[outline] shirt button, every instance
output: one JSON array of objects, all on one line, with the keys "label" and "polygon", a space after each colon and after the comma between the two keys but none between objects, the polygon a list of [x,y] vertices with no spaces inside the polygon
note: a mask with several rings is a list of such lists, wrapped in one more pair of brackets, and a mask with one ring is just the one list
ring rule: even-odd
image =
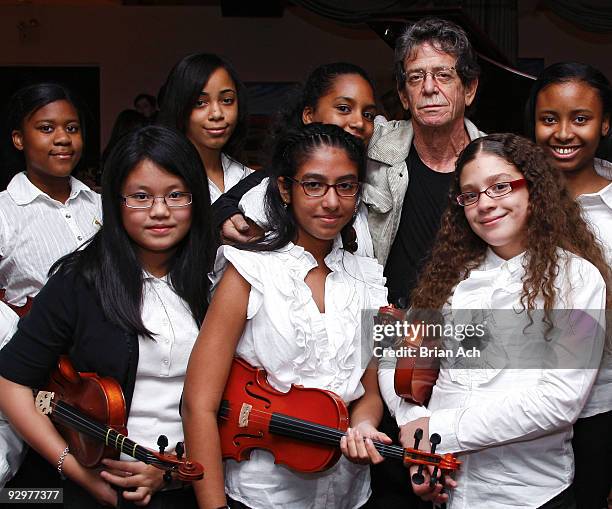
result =
[{"label": "shirt button", "polygon": [[82,236],[78,236],[77,239],[79,241],[83,240],[82,239]]},{"label": "shirt button", "polygon": [[70,219],[71,217],[71,215],[67,213],[65,216],[66,218]]},{"label": "shirt button", "polygon": [[163,362],[164,365],[167,365],[168,363],[168,359],[164,359]]}]

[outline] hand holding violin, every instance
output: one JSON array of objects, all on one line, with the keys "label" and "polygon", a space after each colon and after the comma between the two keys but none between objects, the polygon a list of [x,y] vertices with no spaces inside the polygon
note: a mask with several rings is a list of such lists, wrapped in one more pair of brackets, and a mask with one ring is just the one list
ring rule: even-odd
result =
[{"label": "hand holding violin", "polygon": [[99,473],[100,477],[109,483],[123,489],[123,497],[139,506],[146,506],[150,501],[153,494],[161,489],[165,484],[163,471],[151,465],[147,465],[143,462],[139,461],[120,461],[108,459],[103,459],[102,464],[107,468]]},{"label": "hand holding violin", "polygon": [[[431,501],[436,504],[441,504],[448,501],[448,494],[443,491],[446,487],[452,489],[457,486],[457,482],[448,475],[440,475],[435,466],[412,465],[409,469],[414,493],[425,501]],[[421,442],[423,436],[428,436],[429,432],[429,417],[423,417],[400,426],[400,432],[399,439],[402,446],[407,448],[412,447],[416,449],[427,450]],[[436,447],[439,443],[440,435],[434,434],[430,437],[431,445],[431,452],[434,453]],[[432,482],[432,476],[436,476],[436,482]]]},{"label": "hand holding violin", "polygon": [[373,425],[366,421],[360,423],[354,428],[349,428],[340,442],[340,448],[344,456],[352,462],[360,464],[377,464],[383,461],[384,457],[379,453],[372,441],[380,442],[386,444],[391,444],[392,440],[384,433],[377,430]]}]

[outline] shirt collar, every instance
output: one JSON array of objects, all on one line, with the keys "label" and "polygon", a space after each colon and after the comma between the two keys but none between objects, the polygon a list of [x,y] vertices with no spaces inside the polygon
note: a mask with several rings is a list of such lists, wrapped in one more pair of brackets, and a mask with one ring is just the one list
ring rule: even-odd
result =
[{"label": "shirt collar", "polygon": [[511,274],[515,274],[519,270],[523,269],[526,252],[523,252],[513,258],[506,260],[495,254],[491,248],[487,248],[485,259],[481,270],[493,270],[507,268]]},{"label": "shirt collar", "polygon": [[157,277],[147,271],[148,270],[142,269],[143,275],[143,280],[146,281],[161,281],[165,283],[169,283],[169,278],[168,274],[165,274],[165,275],[161,277]]},{"label": "shirt collar", "polygon": [[[602,202],[610,209],[612,209],[612,182],[596,193],[583,194],[577,197],[578,201],[584,206],[589,205],[596,205]],[[595,160],[594,167],[598,175],[609,181],[612,181],[612,163],[608,161],[596,158]]]},{"label": "shirt collar", "polygon": [[[53,201],[57,201],[51,198],[44,192],[34,185],[27,177],[25,172],[21,172],[15,175],[7,187],[7,191],[17,205],[25,205],[29,204],[39,197]],[[70,179],[70,187],[71,189],[68,201],[75,199],[81,192],[86,194],[95,193],[88,186],[71,176]]]},{"label": "shirt collar", "polygon": [[[340,235],[338,234],[334,240],[331,251],[324,259],[325,262],[328,267],[333,270],[337,270],[337,266],[343,255],[343,243]],[[308,260],[312,266],[317,266],[317,263],[313,255],[302,247],[290,242],[280,251],[287,253],[297,259],[304,258]]]}]

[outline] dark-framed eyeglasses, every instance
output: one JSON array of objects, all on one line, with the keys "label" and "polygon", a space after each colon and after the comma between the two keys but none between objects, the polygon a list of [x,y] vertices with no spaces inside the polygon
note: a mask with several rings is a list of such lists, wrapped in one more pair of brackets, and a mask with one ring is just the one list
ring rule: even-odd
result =
[{"label": "dark-framed eyeglasses", "polygon": [[525,178],[521,178],[513,181],[501,182],[496,183],[488,187],[482,191],[467,191],[456,196],[457,203],[461,206],[467,206],[472,205],[478,202],[480,195],[484,193],[491,198],[498,198],[508,194],[513,190],[525,186],[527,182]]},{"label": "dark-framed eyeglasses", "polygon": [[126,207],[134,209],[147,209],[153,207],[156,199],[163,199],[168,208],[177,208],[189,206],[192,202],[192,193],[174,191],[162,196],[154,196],[144,192],[121,196]]},{"label": "dark-framed eyeglasses", "polygon": [[331,184],[314,180],[306,180],[302,181],[289,177],[284,178],[301,186],[305,194],[312,197],[322,197],[326,195],[330,187],[334,188],[338,196],[343,197],[352,197],[356,196],[360,188],[360,183],[356,181],[348,181]]},{"label": "dark-framed eyeglasses", "polygon": [[431,75],[436,82],[440,84],[447,84],[454,80],[457,76],[456,70],[454,66],[446,67],[437,68],[431,71],[427,71],[422,69],[419,69],[404,71],[405,78],[408,84],[413,86],[417,86],[421,84],[425,81],[427,75]]}]

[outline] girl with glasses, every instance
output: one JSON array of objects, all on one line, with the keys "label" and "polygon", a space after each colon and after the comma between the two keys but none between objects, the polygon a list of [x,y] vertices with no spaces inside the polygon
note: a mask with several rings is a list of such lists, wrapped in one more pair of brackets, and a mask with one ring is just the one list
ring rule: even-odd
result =
[{"label": "girl with glasses", "polygon": [[213,54],[201,53],[187,56],[177,63],[170,72],[160,94],[161,108],[158,117],[158,123],[178,130],[190,140],[198,151],[208,178],[211,202],[215,202],[220,196],[253,171],[238,161],[247,130],[247,93],[244,85],[231,65],[222,58]]},{"label": "girl with glasses", "polygon": [[[533,86],[526,108],[526,123],[529,134],[546,153],[551,164],[558,169],[570,192],[582,209],[584,216],[603,245],[608,264],[612,267],[612,163],[596,156],[610,139],[610,124],[612,112],[612,89],[609,81],[600,71],[589,65],[571,62],[562,62],[550,66],[544,70]],[[594,463],[601,450],[612,451],[612,436],[607,430],[612,429],[612,349],[605,351],[600,370],[588,400],[574,428],[573,446],[576,462],[574,486],[578,508],[585,509],[605,507],[608,493],[612,493],[612,473],[604,463]]]},{"label": "girl with glasses", "polygon": [[372,351],[361,346],[360,310],[368,308],[377,308],[387,302],[382,268],[375,260],[353,255],[354,247],[342,241],[342,232],[350,228],[359,200],[359,183],[364,177],[365,159],[363,144],[335,125],[312,124],[287,133],[275,147],[269,171],[271,176],[265,197],[268,224],[275,226],[265,238],[249,244],[219,247],[215,265],[213,298],[189,363],[183,403],[183,418],[188,449],[193,459],[202,463],[206,471],[205,479],[194,484],[200,507],[224,507],[229,496],[233,507],[298,509],[303,508],[358,508],[365,503],[369,495],[369,468],[366,464],[354,464],[343,458],[329,470],[316,473],[300,473],[276,464],[272,455],[264,450],[253,450],[249,461],[221,460],[217,418],[221,397],[234,355],[267,372],[268,380],[275,389],[285,392],[294,384],[329,390],[340,396],[350,406],[350,427],[354,430],[342,444],[344,454],[360,463],[382,460],[369,439],[375,439],[390,443],[387,436],[375,430],[383,410],[377,387],[375,369],[367,368]]},{"label": "girl with glasses", "polygon": [[195,149],[182,135],[166,128],[149,126],[128,134],[117,143],[107,159],[103,176],[103,197],[104,225],[85,248],[68,255],[55,264],[52,275],[34,302],[30,314],[20,322],[18,332],[0,353],[0,408],[23,438],[68,480],[63,483],[65,507],[85,507],[147,505],[151,507],[197,507],[192,493],[164,480],[163,471],[124,456],[120,461],[104,460],[102,469],[88,469],[78,463],[48,418],[36,411],[31,388],[44,388],[61,355],[68,355],[77,371],[92,372],[115,379],[123,388],[128,414],[127,426],[131,440],[155,451],[159,434],[167,435],[171,453],[175,443],[183,439],[179,405],[188,358],[207,307],[208,283],[207,272],[211,269],[213,238],[210,226],[209,195],[200,159]]},{"label": "girl with glasses", "polygon": [[[511,134],[497,134],[473,140],[459,156],[449,203],[431,256],[410,299],[414,310],[439,310],[452,321],[469,309],[471,316],[480,316],[488,334],[478,344],[484,353],[518,345],[520,356],[508,348],[497,364],[443,363],[427,407],[409,403],[396,395],[393,386],[393,363],[382,359],[378,377],[385,400],[401,428],[401,441],[408,445],[417,426],[442,437],[436,452],[458,453],[464,464],[456,477],[457,487],[443,494],[441,482],[430,488],[427,482],[414,486],[415,492],[427,500],[446,502],[451,509],[462,507],[495,509],[504,507],[559,508],[575,507],[571,488],[574,461],[571,450],[572,423],[578,418],[594,379],[601,356],[605,324],[604,310],[610,307],[612,299],[606,284],[612,282],[601,248],[563,184],[556,169],[551,167],[542,150],[527,140]],[[590,362],[565,362],[567,352],[589,352]],[[538,347],[551,348],[557,359],[536,354]]]}]

